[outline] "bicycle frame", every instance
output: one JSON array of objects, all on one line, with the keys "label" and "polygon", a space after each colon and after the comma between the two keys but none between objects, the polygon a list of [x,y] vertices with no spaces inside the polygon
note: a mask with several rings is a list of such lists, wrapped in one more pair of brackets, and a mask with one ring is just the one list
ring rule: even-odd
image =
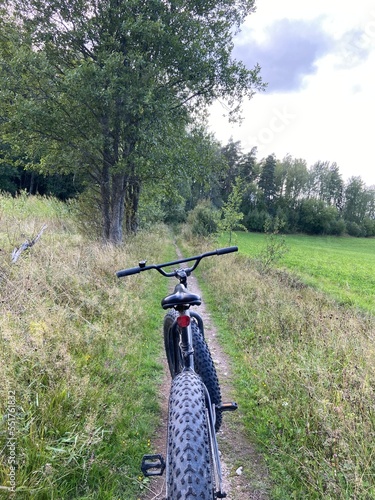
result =
[{"label": "bicycle frame", "polygon": [[[203,321],[199,314],[190,310],[191,305],[200,305],[201,301],[200,297],[194,294],[190,294],[187,289],[187,279],[200,262],[202,258],[215,255],[219,255],[237,251],[238,247],[228,247],[188,258],[157,265],[146,266],[146,261],[141,261],[138,267],[119,271],[116,276],[121,277],[149,270],[154,268],[165,277],[176,277],[180,283],[175,287],[174,293],[169,295],[162,300],[162,308],[167,309],[174,308],[178,314],[171,328],[172,334],[172,346],[166,346],[166,350],[172,348],[176,373],[187,370],[194,372],[194,351],[191,321],[196,321],[203,337]],[[216,487],[215,498],[225,498],[226,494],[223,489],[223,484],[220,458],[215,429],[216,417],[216,407],[212,404],[210,395],[206,386],[202,380],[204,391],[206,411],[208,416],[208,432]],[[159,475],[163,473],[165,466],[164,459],[159,455],[146,455],[144,459],[142,469],[145,475]],[[195,261],[191,267],[185,268],[178,268],[171,272],[167,272],[162,268],[191,261]],[[235,403],[220,404],[220,411],[237,409]],[[182,362],[182,366],[177,366],[178,362]],[[153,471],[146,474],[149,469]]]},{"label": "bicycle frame", "polygon": [[175,344],[179,340],[179,346],[182,357],[183,365],[183,369],[188,370],[194,370],[194,359],[193,354],[194,354],[192,334],[190,322],[191,318],[190,312],[187,310],[180,312],[180,316],[189,318],[189,325],[186,327],[180,327],[178,324],[177,319],[172,328],[172,332],[174,341]]}]

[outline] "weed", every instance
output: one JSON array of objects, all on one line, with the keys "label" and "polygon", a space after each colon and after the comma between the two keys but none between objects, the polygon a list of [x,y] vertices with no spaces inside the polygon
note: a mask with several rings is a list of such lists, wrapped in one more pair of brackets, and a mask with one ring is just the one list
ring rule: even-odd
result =
[{"label": "weed", "polygon": [[284,224],[276,217],[272,222],[271,219],[267,219],[264,226],[264,231],[266,235],[265,240],[265,247],[255,258],[258,268],[261,273],[267,273],[288,251],[288,250],[285,238],[280,232]]}]

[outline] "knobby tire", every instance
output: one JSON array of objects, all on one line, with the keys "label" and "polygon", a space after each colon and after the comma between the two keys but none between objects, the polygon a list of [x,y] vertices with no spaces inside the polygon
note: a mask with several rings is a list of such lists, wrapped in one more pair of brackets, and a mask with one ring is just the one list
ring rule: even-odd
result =
[{"label": "knobby tire", "polygon": [[167,491],[167,500],[215,500],[215,486],[213,476],[208,428],[208,417],[205,404],[204,388],[201,378],[194,371],[183,371],[173,379],[169,403],[168,437],[166,473]]}]

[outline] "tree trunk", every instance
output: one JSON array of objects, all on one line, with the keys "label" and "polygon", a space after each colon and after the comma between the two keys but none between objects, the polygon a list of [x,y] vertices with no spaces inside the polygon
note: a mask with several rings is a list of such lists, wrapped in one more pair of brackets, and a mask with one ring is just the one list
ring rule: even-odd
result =
[{"label": "tree trunk", "polygon": [[103,160],[100,183],[101,191],[102,219],[102,234],[103,240],[117,245],[122,243],[123,235],[124,219],[125,217],[125,228],[127,233],[136,233],[138,228],[138,222],[137,218],[140,192],[140,182],[135,174],[136,166],[131,160],[131,153],[136,143],[129,143],[123,148],[122,157],[124,164],[120,169],[118,164],[119,158],[119,128],[115,126],[115,131],[110,131],[108,118],[105,114],[101,119],[103,136]]},{"label": "tree trunk", "polygon": [[121,244],[123,237],[123,226],[127,234],[135,234],[138,229],[138,212],[140,192],[140,183],[137,177],[130,177],[125,174],[109,174],[109,168],[103,168],[102,174],[101,191],[102,232],[103,241],[115,244]]},{"label": "tree trunk", "polygon": [[110,230],[111,220],[110,211],[111,189],[111,185],[109,171],[109,167],[104,165],[102,172],[102,177],[100,186],[101,192],[101,201],[102,223],[102,238],[105,243],[110,239]]},{"label": "tree trunk", "polygon": [[123,234],[124,206],[125,202],[125,174],[116,174],[112,176],[112,182],[111,205],[111,213],[109,231],[109,236],[108,240],[112,243],[117,244],[122,244]]},{"label": "tree trunk", "polygon": [[135,176],[128,181],[126,186],[125,199],[125,222],[126,232],[129,234],[135,234],[138,229],[138,212],[140,192],[140,184],[139,180]]}]

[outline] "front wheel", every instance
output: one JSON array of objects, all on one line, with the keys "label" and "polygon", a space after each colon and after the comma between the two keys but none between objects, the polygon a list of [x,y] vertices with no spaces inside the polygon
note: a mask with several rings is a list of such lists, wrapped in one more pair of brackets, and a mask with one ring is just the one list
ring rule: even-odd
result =
[{"label": "front wheel", "polygon": [[167,451],[167,500],[183,500],[196,498],[202,500],[215,500],[215,487],[212,469],[208,423],[208,417],[205,404],[204,387],[200,378],[197,374],[191,371],[183,371],[173,379],[172,384],[169,405],[168,438]]}]

